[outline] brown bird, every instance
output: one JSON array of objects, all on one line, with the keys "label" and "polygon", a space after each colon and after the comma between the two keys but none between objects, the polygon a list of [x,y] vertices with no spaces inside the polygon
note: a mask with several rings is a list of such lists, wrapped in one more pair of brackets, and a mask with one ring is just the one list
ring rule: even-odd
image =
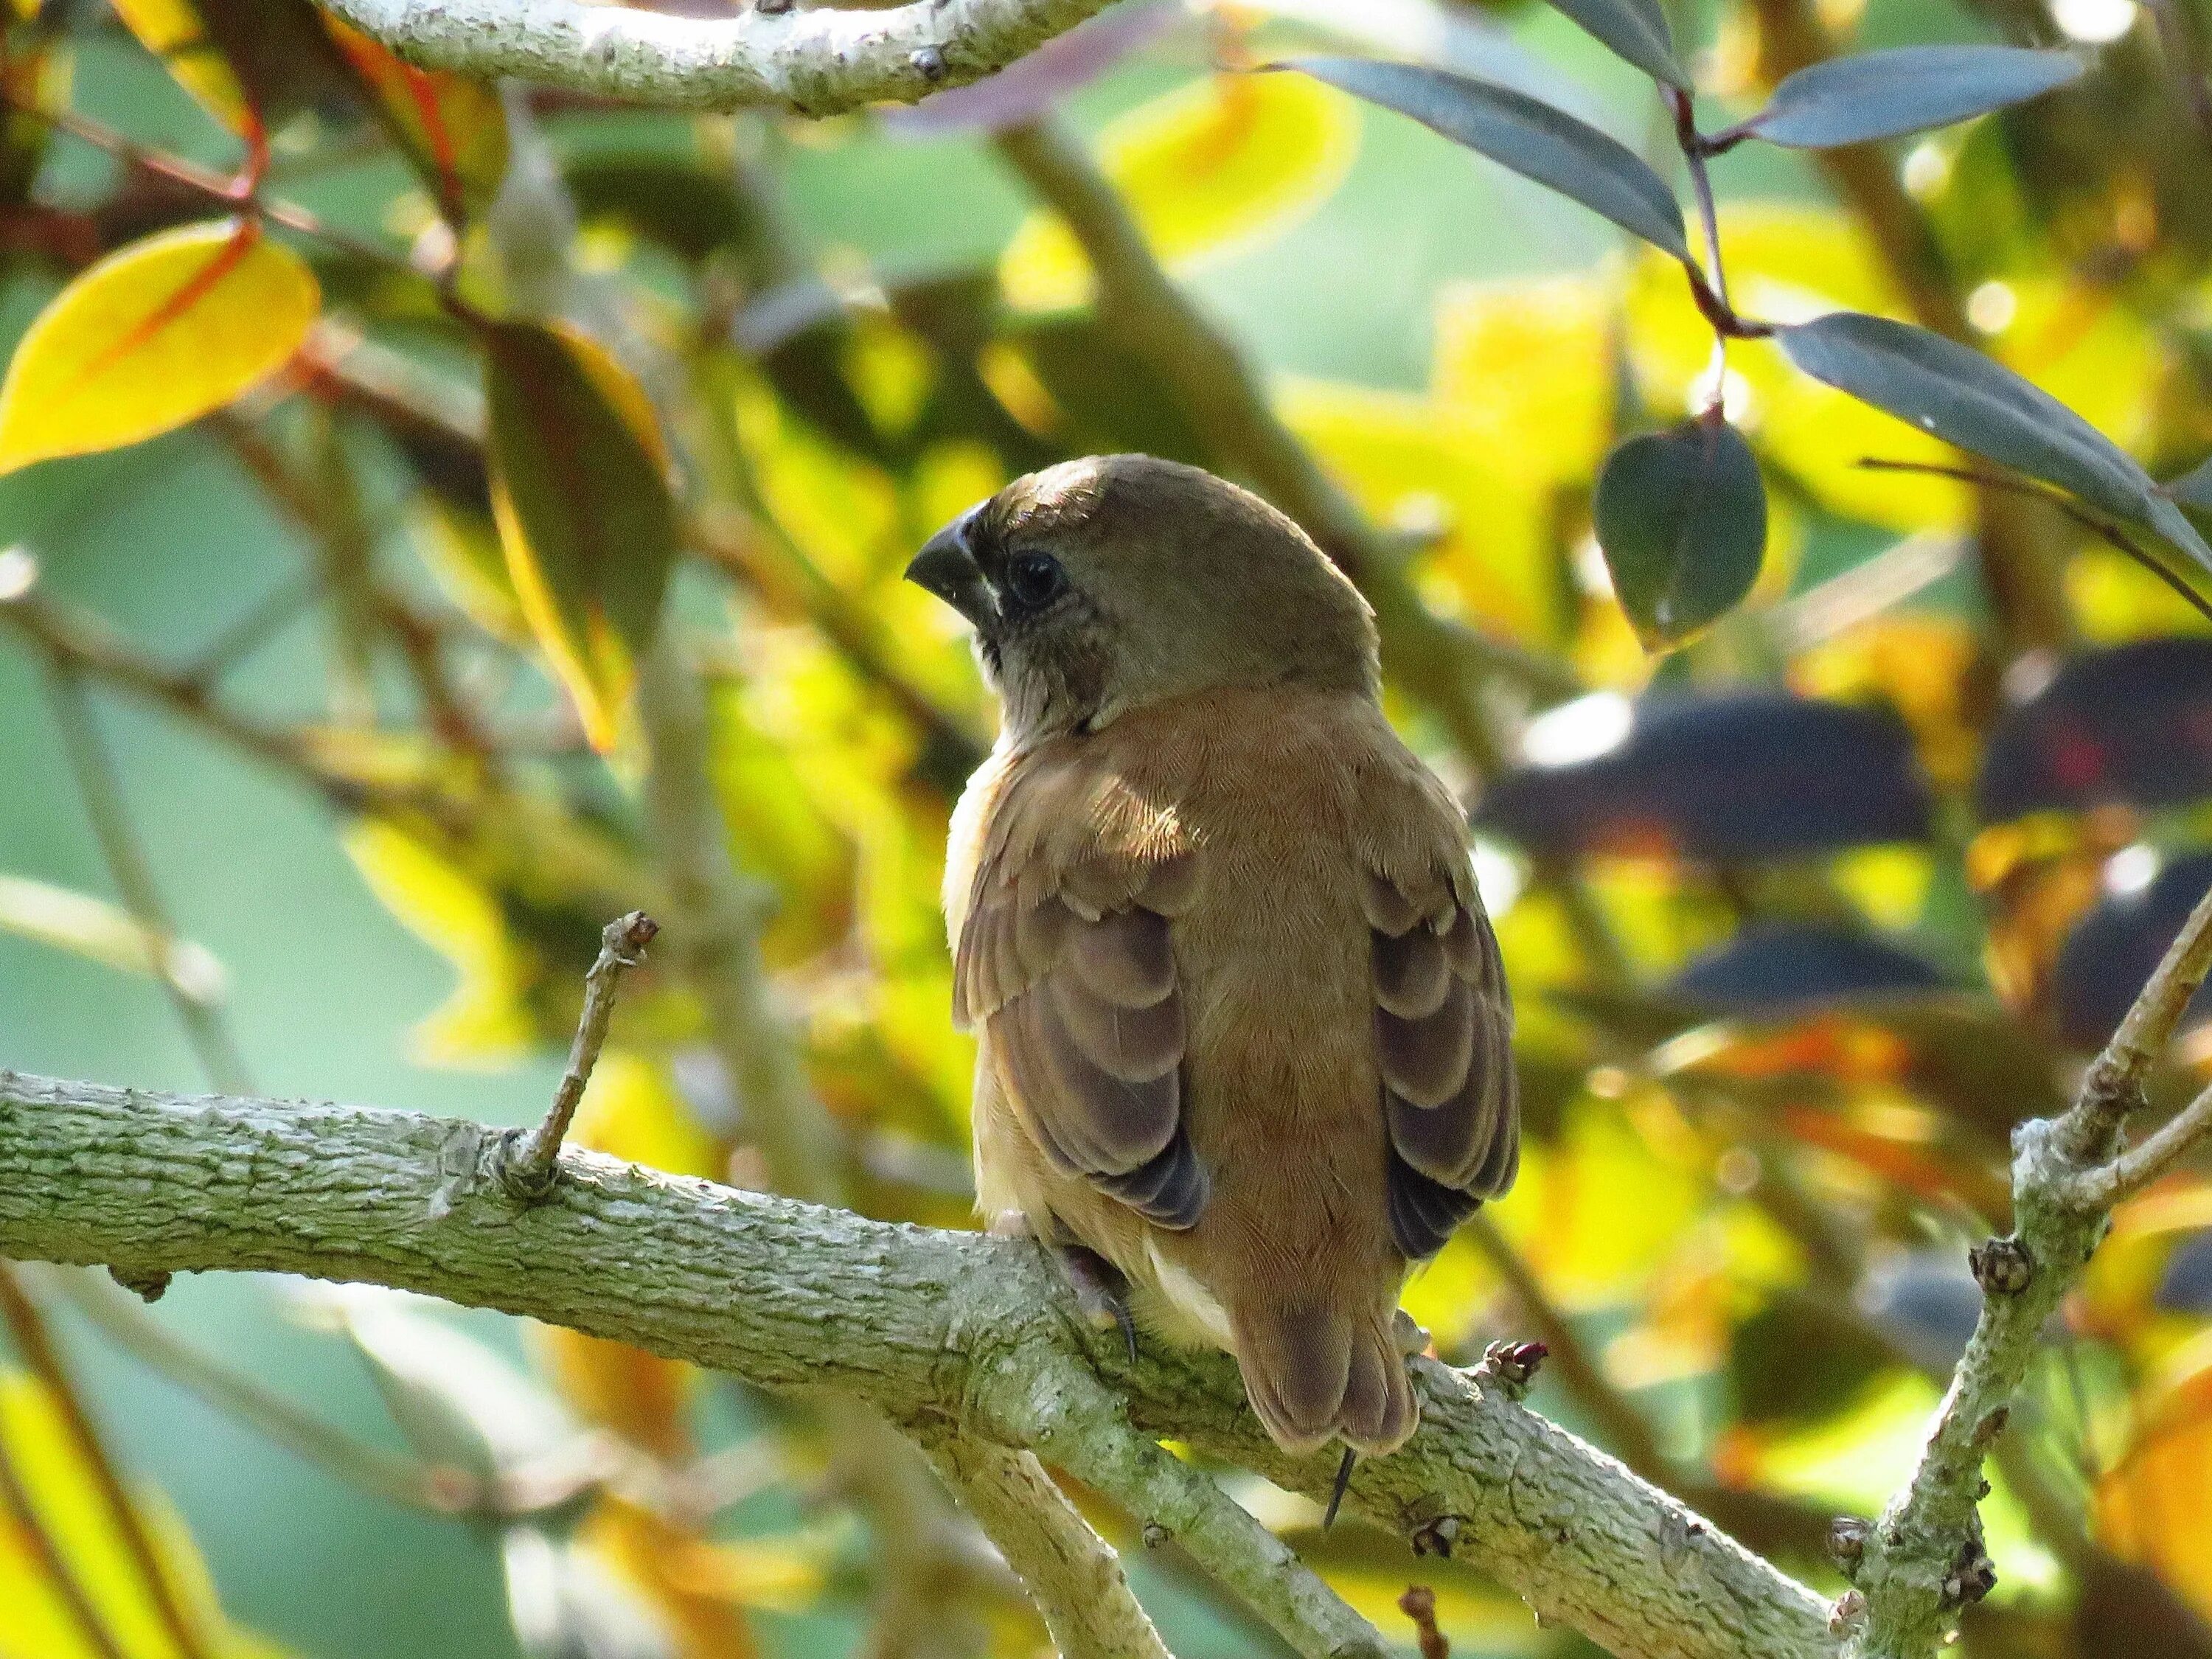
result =
[{"label": "brown bird", "polygon": [[974,623],[980,660],[1002,702],[1001,736],[954,813],[945,888],[959,1022],[980,1031],[974,1117],[979,1206],[993,1229],[1087,1249],[1112,1267],[1141,1322],[1169,1340],[1231,1350],[1262,1424],[1285,1449],[1393,1450],[1417,1425],[1397,1304],[1410,1265],[1432,1255],[1480,1203],[1510,1187],[1519,1157],[1510,999],[1452,796],[1395,736],[1380,708],[1376,635],[1365,600],[1295,524],[1250,494],[1192,467],[1127,454],[1072,462],[1019,479],[933,538],[906,573]]}]

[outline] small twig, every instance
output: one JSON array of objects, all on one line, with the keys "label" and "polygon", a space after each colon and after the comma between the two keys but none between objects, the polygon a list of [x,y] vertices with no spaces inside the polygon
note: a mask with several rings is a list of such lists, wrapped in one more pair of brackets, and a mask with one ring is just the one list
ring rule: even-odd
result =
[{"label": "small twig", "polygon": [[149,1532],[131,1498],[34,1305],[22,1290],[10,1265],[0,1261],[0,1322],[5,1322],[22,1363],[43,1386],[61,1415],[67,1436],[97,1492],[177,1652],[185,1659],[210,1659],[202,1632],[190,1616],[153,1544]]},{"label": "small twig", "polygon": [[1721,306],[1733,313],[1720,243],[1716,199],[1706,158],[1711,154],[1696,130],[1693,96],[1687,91],[1672,88],[1670,96],[1677,138],[1690,174],[1705,240],[1711,289]]},{"label": "small twig", "polygon": [[69,766],[109,874],[125,908],[146,939],[155,975],[212,1088],[232,1093],[252,1087],[240,1050],[219,1009],[190,993],[180,979],[176,963],[177,934],[137,835],[112,755],[105,744],[80,672],[58,652],[48,653],[49,698]]},{"label": "small twig", "polygon": [[2200,1098],[2133,1154],[2113,1155],[2126,1116],[2142,1103],[2144,1081],[2212,965],[2212,894],[2205,896],[2081,1085],[2074,1105],[2059,1119],[2026,1121],[2014,1133],[2013,1197],[2017,1235],[1984,1244],[1970,1258],[1984,1295],[1982,1311],[1929,1432],[1916,1470],[1868,1534],[1855,1580],[1866,1598],[1866,1622],[1846,1650],[1855,1659],[1929,1659],[1960,1607],[1986,1594],[1993,1579],[1982,1544],[1978,1504],[1987,1488],[1980,1472],[2040,1345],[2043,1331],[2105,1235],[2111,1202],[2159,1173],[2212,1128],[2212,1103]]},{"label": "small twig", "polygon": [[2039,481],[1971,466],[1862,456],[1855,465],[1868,471],[1925,474],[1952,478],[1986,490],[2038,501],[2053,508],[2069,521],[2102,538],[2164,582],[2209,620],[2212,620],[2212,600],[2196,592],[2167,568],[2145,547],[2113,522],[2087,509],[2063,491]]},{"label": "small twig", "polygon": [[187,160],[143,146],[104,125],[71,110],[50,108],[0,94],[0,104],[46,124],[147,173],[170,180],[238,210],[253,214],[384,269],[420,277],[425,275],[403,257],[388,249],[333,228],[316,215],[293,204],[261,196],[258,169],[250,162],[247,170],[232,178]]},{"label": "small twig", "polygon": [[1439,1629],[1436,1619],[1436,1600],[1433,1589],[1425,1585],[1412,1585],[1398,1599],[1397,1605],[1416,1627],[1420,1659],[1449,1659],[1450,1649],[1449,1640]]},{"label": "small twig", "polygon": [[2212,1090],[2207,1090],[2138,1146],[2123,1152],[2104,1166],[2082,1178],[2076,1190],[2080,1203],[2105,1210],[2146,1188],[2212,1134]]},{"label": "small twig", "polygon": [[659,931],[659,925],[641,911],[635,911],[607,925],[602,934],[602,948],[586,975],[583,1006],[565,1070],[546,1116],[535,1128],[522,1134],[499,1164],[500,1179],[510,1193],[526,1202],[540,1200],[550,1190],[562,1146],[605,1042],[622,973],[642,962],[642,952]]},{"label": "small twig", "polygon": [[1465,1231],[1504,1281],[1508,1290],[1535,1326],[1544,1348],[1567,1390],[1590,1415],[1607,1447],[1637,1474],[1659,1486],[1672,1486],[1674,1478],[1648,1420],[1630,1400],[1613,1387],[1563,1313],[1553,1304],[1524,1258],[1486,1214],[1477,1214],[1469,1222]]}]

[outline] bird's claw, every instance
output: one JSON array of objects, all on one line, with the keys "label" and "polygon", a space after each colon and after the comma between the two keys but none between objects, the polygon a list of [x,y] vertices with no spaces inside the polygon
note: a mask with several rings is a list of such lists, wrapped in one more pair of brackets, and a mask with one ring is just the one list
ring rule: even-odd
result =
[{"label": "bird's claw", "polygon": [[1066,1244],[1056,1248],[1054,1255],[1074,1294],[1078,1306],[1086,1321],[1102,1330],[1110,1324],[1122,1337],[1129,1362],[1133,1365],[1139,1358],[1138,1331],[1128,1305],[1128,1281],[1109,1261],[1082,1245]]}]

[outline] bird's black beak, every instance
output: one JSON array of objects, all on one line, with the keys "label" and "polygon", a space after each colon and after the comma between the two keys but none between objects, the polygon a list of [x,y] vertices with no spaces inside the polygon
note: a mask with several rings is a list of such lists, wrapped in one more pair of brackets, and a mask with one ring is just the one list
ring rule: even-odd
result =
[{"label": "bird's black beak", "polygon": [[945,600],[969,621],[981,633],[988,633],[999,619],[999,605],[969,545],[970,527],[981,507],[972,508],[934,535],[908,565],[904,577]]}]

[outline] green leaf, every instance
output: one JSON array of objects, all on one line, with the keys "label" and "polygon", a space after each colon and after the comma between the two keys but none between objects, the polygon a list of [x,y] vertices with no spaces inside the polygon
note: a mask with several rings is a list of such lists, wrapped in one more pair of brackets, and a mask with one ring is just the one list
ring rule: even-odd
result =
[{"label": "green leaf", "polygon": [[1673,429],[1632,437],[1614,448],[1599,475],[1593,507],[1595,531],[1621,605],[1648,650],[1669,650],[1684,644],[1744,599],[1757,579],[1766,539],[1766,500],[1756,461],[1746,441],[1723,421],[1692,420]]},{"label": "green leaf", "polygon": [[2029,100],[2076,80],[2085,72],[2085,63],[2067,52],[1969,45],[1902,47],[1831,59],[1790,75],[1779,84],[1766,106],[1728,135],[1749,135],[1791,148],[1825,149],[1891,137],[1949,125]]},{"label": "green leaf", "polygon": [[1550,0],[1553,6],[1622,58],[1665,84],[1689,93],[1693,84],[1676,58],[1670,29],[1657,0]]},{"label": "green leaf", "polygon": [[616,720],[634,677],[634,659],[652,640],[677,547],[676,514],[665,477],[666,464],[648,400],[635,381],[598,345],[579,336],[532,325],[501,324],[485,330],[486,385],[495,516],[524,614],[578,709],[587,738],[603,751],[613,744]]},{"label": "green leaf", "polygon": [[1686,264],[1689,256],[1681,210],[1668,186],[1639,157],[1605,134],[1543,102],[1492,83],[1418,65],[1348,58],[1300,58],[1276,66],[1297,70],[1362,98],[1411,117],[1444,136],[1580,203]]},{"label": "green leaf", "polygon": [[2203,463],[2163,485],[2164,493],[2182,505],[2208,514],[2212,514],[2212,457],[2208,457]]},{"label": "green leaf", "polygon": [[2187,553],[2201,568],[2212,572],[2212,550],[2135,460],[2065,405],[1979,352],[1911,325],[1841,311],[1777,331],[1777,338],[1793,364],[1814,377],[1966,451],[2062,489],[2120,520],[2151,526]]}]

